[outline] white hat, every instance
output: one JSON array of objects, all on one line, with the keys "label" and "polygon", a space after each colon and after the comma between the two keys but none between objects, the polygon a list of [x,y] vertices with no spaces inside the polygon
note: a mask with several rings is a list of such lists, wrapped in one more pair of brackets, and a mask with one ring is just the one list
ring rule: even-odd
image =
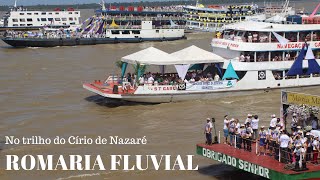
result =
[{"label": "white hat", "polygon": [[251,117],[252,117],[252,114],[249,114],[246,116]]},{"label": "white hat", "polygon": [[320,136],[316,135],[313,137],[317,138]]},{"label": "white hat", "polygon": [[297,146],[295,147],[301,147],[301,144],[299,143],[295,145]]},{"label": "white hat", "polygon": [[270,117],[275,118],[277,116],[274,114]]},{"label": "white hat", "polygon": [[210,121],[212,119],[208,118],[207,117],[207,121]]},{"label": "white hat", "polygon": [[234,121],[236,119],[233,118],[229,121]]},{"label": "white hat", "polygon": [[298,114],[294,113],[293,112],[293,116],[296,116]]},{"label": "white hat", "polygon": [[241,123],[240,127],[244,127],[246,125],[242,124]]},{"label": "white hat", "polygon": [[311,134],[309,133],[308,131],[306,134],[307,136]]},{"label": "white hat", "polygon": [[301,126],[297,126],[298,129],[301,129]]},{"label": "white hat", "polygon": [[264,128],[266,126],[262,126],[259,128]]}]

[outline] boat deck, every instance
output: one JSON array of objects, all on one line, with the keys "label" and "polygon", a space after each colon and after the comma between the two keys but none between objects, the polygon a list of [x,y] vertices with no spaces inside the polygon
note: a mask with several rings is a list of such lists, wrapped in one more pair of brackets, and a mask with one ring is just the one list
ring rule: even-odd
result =
[{"label": "boat deck", "polygon": [[118,85],[118,93],[116,94],[133,94],[135,91],[135,89],[130,88],[127,90],[123,90],[122,86],[118,84],[114,83],[115,84],[109,83],[107,86],[102,83],[101,81],[96,81],[98,82],[90,83],[85,83],[84,85],[93,89],[102,93],[110,94],[114,94],[113,91],[113,87],[114,85]]},{"label": "boat deck", "polygon": [[[245,151],[242,149],[237,149],[226,144],[214,144],[210,146],[209,145],[201,144],[197,144],[197,154],[199,155],[206,156],[202,154],[203,148],[219,153],[227,155],[235,158],[238,159],[269,169],[269,172],[273,171],[272,174],[277,174],[276,178],[277,177],[281,177],[281,179],[320,179],[320,165],[315,165],[311,163],[307,163],[307,166],[308,170],[304,171],[299,171],[299,172],[291,170],[284,169],[285,164],[280,162],[272,157],[265,155],[257,156],[256,153],[256,149],[255,144],[252,144],[252,150],[251,152]],[[271,176],[270,179],[272,179]]]}]

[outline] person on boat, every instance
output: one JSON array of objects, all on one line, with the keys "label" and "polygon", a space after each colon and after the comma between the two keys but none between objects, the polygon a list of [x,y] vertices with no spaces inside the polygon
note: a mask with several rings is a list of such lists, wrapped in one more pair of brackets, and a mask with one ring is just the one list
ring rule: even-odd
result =
[{"label": "person on boat", "polygon": [[297,114],[295,113],[294,112],[292,116],[291,127],[291,131],[294,132],[297,130],[297,122],[298,124]]},{"label": "person on boat", "polygon": [[294,151],[293,152],[295,156],[295,169],[300,169],[299,166],[300,158],[303,157],[304,151],[304,149],[303,149],[301,144],[297,144],[295,147]]},{"label": "person on boat", "polygon": [[306,132],[306,138],[307,138],[305,143],[306,145],[306,150],[307,148],[306,153],[306,161],[311,161],[311,156],[313,148],[312,143],[313,143],[313,139],[312,134],[308,132],[307,134]]},{"label": "person on boat", "polygon": [[233,117],[229,122],[229,130],[228,128],[230,139],[230,145],[233,146],[234,146],[234,142],[235,130],[235,121],[234,123],[235,119]]},{"label": "person on boat", "polygon": [[145,83],[144,78],[142,74],[139,78],[139,85],[144,85],[144,81]]},{"label": "person on boat", "polygon": [[276,128],[277,120],[276,115],[274,114],[271,116],[272,118],[270,122],[270,129],[274,130]]},{"label": "person on boat", "polygon": [[314,117],[311,122],[312,128],[313,130],[317,130],[318,128],[318,121],[317,117]]},{"label": "person on boat", "polygon": [[259,150],[257,155],[260,156],[262,152],[265,156],[266,146],[266,141],[267,133],[264,128],[264,126],[262,126],[260,127],[259,136]]},{"label": "person on boat", "polygon": [[251,33],[249,33],[248,36],[248,42],[251,43],[252,43],[253,37]]},{"label": "person on boat", "polygon": [[314,140],[312,144],[313,148],[313,162],[314,164],[318,164],[318,155],[320,150],[319,143],[319,139],[318,135],[316,135]]},{"label": "person on boat", "polygon": [[241,149],[241,145],[242,141],[241,143],[241,138],[240,133],[241,135],[241,131],[240,127],[241,129],[240,125],[241,126],[239,122],[239,119],[235,119],[235,128],[236,142],[237,143],[236,146],[238,149]]},{"label": "person on boat", "polygon": [[253,138],[255,141],[258,137],[258,133],[259,121],[258,115],[254,115],[254,117],[251,122],[251,126],[253,131]]},{"label": "person on boat", "polygon": [[249,122],[247,122],[246,127],[246,142],[247,148],[246,150],[250,152],[252,151],[252,137],[253,131],[251,125],[251,123]]},{"label": "person on boat", "polygon": [[220,81],[220,76],[216,73],[214,77],[214,81]]},{"label": "person on boat", "polygon": [[246,144],[247,143],[246,138],[247,138],[246,135],[246,129],[244,124],[241,124],[240,127],[240,133],[241,141],[243,145],[243,149],[246,150],[247,149]]},{"label": "person on boat", "polygon": [[287,134],[286,130],[283,130],[282,132],[281,130],[281,134],[279,138],[280,148],[280,154],[281,158],[280,162],[285,163],[287,163],[289,159],[287,158],[289,158],[288,153],[288,147],[290,142],[290,138]]},{"label": "person on boat", "polygon": [[224,144],[228,144],[228,139],[229,133],[228,128],[229,130],[229,124],[228,115],[225,115],[224,118],[224,125],[223,129],[224,135]]},{"label": "person on boat", "polygon": [[243,53],[241,53],[240,58],[240,62],[245,62],[245,57]]},{"label": "person on boat", "polygon": [[207,118],[207,122],[205,126],[204,132],[206,139],[206,143],[204,144],[211,145],[212,143],[212,132],[211,134],[212,130],[212,126],[213,128],[211,121],[211,119],[209,118]]},{"label": "person on boat", "polygon": [[274,154],[274,157],[277,161],[279,158],[279,142],[278,142],[280,135],[280,127],[277,127],[276,129],[272,131],[271,138],[272,153]]},{"label": "person on boat", "polygon": [[252,114],[248,114],[244,124],[246,125],[248,122],[251,124],[252,118]]},{"label": "person on boat", "polygon": [[149,79],[148,77],[148,85],[153,85],[154,81],[153,75],[150,75]]}]

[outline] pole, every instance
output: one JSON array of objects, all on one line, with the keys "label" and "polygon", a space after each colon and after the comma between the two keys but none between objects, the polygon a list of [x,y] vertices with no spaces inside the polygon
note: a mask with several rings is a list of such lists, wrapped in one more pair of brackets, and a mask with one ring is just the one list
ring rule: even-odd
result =
[{"label": "pole", "polygon": [[219,130],[218,138],[218,142],[220,145],[220,136],[221,132]]}]

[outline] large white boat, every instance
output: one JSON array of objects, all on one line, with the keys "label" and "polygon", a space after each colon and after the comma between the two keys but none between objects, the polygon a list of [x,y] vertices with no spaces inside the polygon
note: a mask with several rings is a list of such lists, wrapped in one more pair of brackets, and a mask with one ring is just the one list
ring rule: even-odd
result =
[{"label": "large white boat", "polygon": [[7,29],[35,29],[50,26],[55,27],[53,26],[60,27],[80,27],[80,11],[76,11],[70,7],[68,10],[62,11],[58,8],[53,11],[39,11],[29,10],[21,6],[21,7],[17,6],[16,0],[14,5],[5,15],[2,20],[3,22],[3,27]]},{"label": "large white boat", "polygon": [[[147,65],[174,65],[179,75],[173,74],[168,75],[163,72],[153,75],[144,74],[148,77],[155,76],[157,80],[160,76],[167,77],[171,77],[184,79],[171,84],[152,81],[136,86],[128,86],[127,82],[118,81],[119,79],[110,77],[105,81],[96,81],[92,83],[84,83],[83,87],[93,92],[105,97],[130,101],[157,103],[198,99],[208,99],[217,97],[244,94],[248,94],[267,91],[274,89],[300,88],[304,87],[320,85],[320,68],[319,64],[320,50],[320,24],[279,24],[260,22],[243,22],[231,25],[228,25],[220,38],[214,38],[212,41],[213,53],[203,51],[193,47],[188,48],[169,55],[164,52],[151,52],[148,49],[122,58],[123,63],[130,63],[134,64],[138,62]],[[200,74],[196,72],[196,75],[205,76],[197,79],[190,79],[195,72],[190,72],[190,65],[208,65],[206,69],[201,68]]]},{"label": "large white boat", "polygon": [[226,6],[214,5],[210,5],[206,7],[203,5],[197,2],[196,6],[186,6],[183,8],[185,13],[184,15],[186,20],[186,26],[189,30],[200,31],[205,31],[209,32],[220,31],[224,25],[237,22],[247,21],[249,20],[262,21],[266,19],[266,15],[262,13],[261,14],[262,10],[256,5],[230,5]]}]

